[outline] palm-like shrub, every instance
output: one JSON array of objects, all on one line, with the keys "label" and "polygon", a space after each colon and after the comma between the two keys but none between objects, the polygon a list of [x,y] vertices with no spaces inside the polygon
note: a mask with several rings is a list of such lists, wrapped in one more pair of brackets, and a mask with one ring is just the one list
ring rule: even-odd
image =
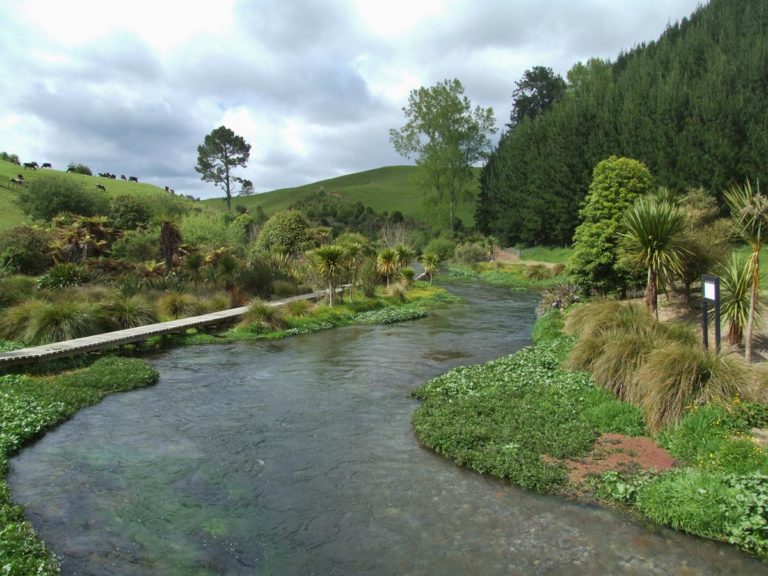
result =
[{"label": "palm-like shrub", "polygon": [[112,329],[119,330],[150,324],[156,321],[157,317],[153,306],[146,298],[140,295],[126,295],[118,293],[103,302],[102,308]]},{"label": "palm-like shrub", "polygon": [[749,263],[752,274],[749,312],[747,322],[747,330],[745,348],[745,358],[751,361],[752,339],[759,297],[760,272],[759,267],[759,256],[768,234],[768,198],[760,193],[759,184],[754,190],[748,181],[743,187],[734,187],[725,192],[725,199],[731,211],[732,218],[736,221],[740,234],[751,249],[751,254]]},{"label": "palm-like shrub", "polygon": [[421,262],[425,273],[429,279],[430,285],[432,285],[433,278],[437,271],[439,267],[439,258],[437,254],[431,253],[424,253],[421,258]]},{"label": "palm-like shrub", "polygon": [[[740,345],[743,337],[743,331],[748,322],[750,307],[750,288],[752,279],[751,260],[732,254],[729,261],[720,266],[718,271],[720,279],[721,293],[721,312],[723,320],[728,324],[727,340],[729,344],[736,346]],[[759,310],[759,300],[757,304]]]},{"label": "palm-like shrub", "polygon": [[682,256],[686,251],[683,234],[685,219],[685,211],[680,207],[667,201],[658,201],[654,198],[641,197],[625,213],[623,223],[625,230],[620,236],[625,240],[623,257],[635,264],[643,265],[648,270],[645,303],[651,314],[656,314],[658,285],[668,279],[672,273],[681,273]]},{"label": "palm-like shrub", "polygon": [[415,272],[411,267],[406,267],[401,270],[401,275],[403,282],[406,287],[410,286],[413,282],[415,277]]},{"label": "palm-like shrub", "polygon": [[376,271],[385,277],[387,289],[390,285],[390,280],[399,270],[397,254],[392,248],[385,248],[378,256],[376,263]]},{"label": "palm-like shrub", "polygon": [[310,253],[311,259],[316,270],[323,279],[328,285],[329,301],[329,305],[333,307],[333,298],[336,287],[342,276],[347,269],[348,260],[345,253],[344,249],[338,246],[331,245],[319,248]]}]

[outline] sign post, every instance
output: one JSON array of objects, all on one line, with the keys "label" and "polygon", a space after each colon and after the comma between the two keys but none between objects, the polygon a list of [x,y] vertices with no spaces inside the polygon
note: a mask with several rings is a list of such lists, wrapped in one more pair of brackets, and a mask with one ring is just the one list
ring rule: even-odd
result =
[{"label": "sign post", "polygon": [[714,305],[715,318],[714,319],[715,331],[716,351],[720,351],[721,336],[720,331],[720,280],[718,276],[702,275],[702,289],[703,293],[702,302],[702,320],[703,342],[704,350],[708,349],[708,303],[712,302]]}]

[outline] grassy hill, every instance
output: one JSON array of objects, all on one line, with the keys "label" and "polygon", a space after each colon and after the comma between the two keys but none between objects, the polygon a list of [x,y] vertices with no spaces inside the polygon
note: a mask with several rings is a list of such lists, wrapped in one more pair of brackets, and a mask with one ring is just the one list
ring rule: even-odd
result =
[{"label": "grassy hill", "polygon": [[[421,169],[414,166],[389,166],[315,182],[297,187],[280,189],[248,197],[235,197],[232,204],[245,206],[252,210],[260,205],[267,215],[286,209],[322,188],[329,194],[336,194],[352,202],[360,202],[378,212],[399,210],[405,216],[421,221],[431,221],[430,214],[435,209],[424,205],[424,188],[421,182]],[[473,225],[474,201],[461,206],[457,213],[466,227]],[[225,203],[220,199],[206,199],[205,203],[221,210],[227,209]]]},{"label": "grassy hill", "polygon": [[15,178],[19,175],[23,175],[27,185],[37,179],[54,174],[80,182],[86,189],[94,189],[97,184],[102,184],[106,189],[105,193],[109,198],[129,194],[146,200],[154,213],[167,213],[173,204],[192,204],[191,200],[181,197],[172,197],[161,188],[150,184],[142,183],[131,183],[121,180],[113,180],[100,177],[69,173],[63,171],[46,169],[30,170],[6,161],[0,160],[0,230],[8,229],[28,219],[16,202],[16,192],[19,186],[10,182],[10,178]]}]

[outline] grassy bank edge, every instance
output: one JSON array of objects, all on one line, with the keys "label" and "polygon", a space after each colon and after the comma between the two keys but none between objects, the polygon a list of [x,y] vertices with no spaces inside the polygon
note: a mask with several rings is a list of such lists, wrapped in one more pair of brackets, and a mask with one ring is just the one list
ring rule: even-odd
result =
[{"label": "grassy bank edge", "polygon": [[[59,573],[56,561],[27,520],[23,508],[12,503],[10,489],[5,478],[9,469],[8,462],[21,448],[35,441],[83,408],[97,403],[107,395],[153,385],[160,375],[145,360],[108,355],[97,358],[92,355],[85,358],[52,362],[33,369],[35,376],[27,374],[0,374],[0,574],[20,574],[53,575]],[[282,338],[352,324],[387,324],[426,317],[433,310],[462,300],[440,287],[418,283],[402,298],[379,292],[375,298],[356,297],[334,306],[318,305],[310,314],[301,317],[293,327],[279,330],[256,330],[241,326],[232,328],[219,335],[196,333],[164,340],[162,345],[187,345]],[[91,365],[71,369],[91,361]]]},{"label": "grassy bank edge", "polygon": [[768,455],[747,439],[750,423],[763,415],[751,413],[756,407],[728,406],[707,405],[692,408],[680,424],[666,429],[655,438],[679,459],[680,467],[668,472],[604,473],[585,484],[575,485],[569,482],[563,460],[586,455],[600,433],[619,433],[632,436],[647,435],[641,411],[594,386],[588,373],[566,371],[559,366],[574,342],[562,334],[562,314],[553,312],[537,323],[533,331],[534,345],[483,365],[457,368],[422,385],[412,395],[423,402],[413,415],[413,427],[422,445],[470,469],[503,478],[525,488],[604,504],[683,532],[730,543],[761,558],[768,558]]},{"label": "grassy bank edge", "polygon": [[0,489],[0,573],[46,575],[59,573],[56,562],[27,520],[22,507],[12,504],[10,490],[6,480],[9,459],[21,448],[36,440],[83,408],[97,403],[107,395],[153,385],[158,379],[158,372],[146,362],[139,359],[104,356],[87,367],[58,374],[36,377],[19,374],[0,375]]}]

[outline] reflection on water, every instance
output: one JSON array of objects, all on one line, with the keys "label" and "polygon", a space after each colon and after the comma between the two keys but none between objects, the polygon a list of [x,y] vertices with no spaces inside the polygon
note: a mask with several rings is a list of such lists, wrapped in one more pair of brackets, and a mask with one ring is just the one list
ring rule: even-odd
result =
[{"label": "reflection on water", "polygon": [[726,546],[657,529],[647,529],[609,511],[533,494],[464,470],[418,446],[409,422],[416,404],[407,393],[423,381],[456,365],[485,361],[525,346],[533,320],[534,295],[467,285],[456,289],[469,300],[420,321],[384,327],[354,327],[275,342],[177,349],[154,361],[162,376],[157,387],[115,396],[84,411],[14,459],[10,479],[16,501],[25,505],[32,522],[62,561],[63,574],[165,575],[188,574],[629,574],[767,574],[766,566]]}]

